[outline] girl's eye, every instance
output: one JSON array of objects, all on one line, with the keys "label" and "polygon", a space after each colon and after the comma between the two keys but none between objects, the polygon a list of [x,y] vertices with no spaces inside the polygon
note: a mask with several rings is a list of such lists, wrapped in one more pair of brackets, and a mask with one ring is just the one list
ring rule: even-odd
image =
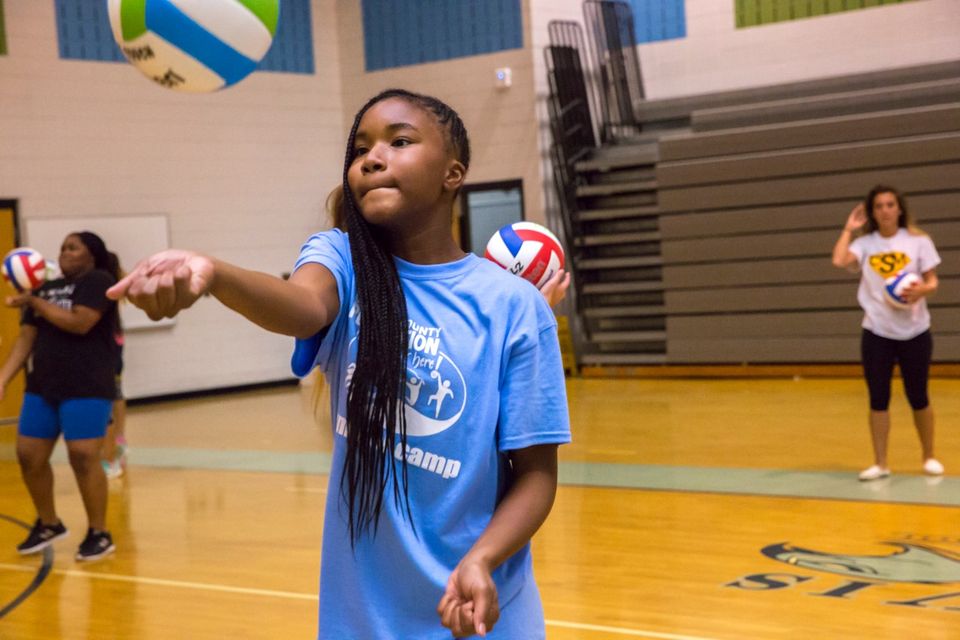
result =
[{"label": "girl's eye", "polygon": [[358,147],[354,149],[354,157],[361,156],[367,153],[368,149],[365,147]]},{"label": "girl's eye", "polygon": [[393,141],[392,146],[397,147],[403,147],[407,146],[412,143],[410,140],[403,138],[399,138]]}]

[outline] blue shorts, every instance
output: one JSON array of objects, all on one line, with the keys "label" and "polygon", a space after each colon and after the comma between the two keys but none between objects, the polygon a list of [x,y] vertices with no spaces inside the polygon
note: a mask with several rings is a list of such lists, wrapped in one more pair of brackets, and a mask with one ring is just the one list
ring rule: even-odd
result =
[{"label": "blue shorts", "polygon": [[75,440],[104,437],[111,414],[112,400],[100,398],[73,398],[54,403],[49,402],[39,395],[25,393],[19,420],[18,433],[25,436],[46,439],[56,439],[62,431],[65,440]]}]

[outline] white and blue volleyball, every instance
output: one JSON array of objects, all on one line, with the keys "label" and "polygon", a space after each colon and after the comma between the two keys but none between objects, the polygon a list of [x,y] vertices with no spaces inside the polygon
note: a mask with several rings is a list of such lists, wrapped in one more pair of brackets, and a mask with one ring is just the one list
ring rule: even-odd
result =
[{"label": "white and blue volleyball", "polygon": [[47,269],[45,260],[41,254],[35,250],[28,247],[19,247],[7,253],[3,260],[2,267],[2,276],[19,292],[30,291],[40,286],[45,282]]},{"label": "white and blue volleyball", "polygon": [[530,222],[517,222],[501,227],[490,239],[486,248],[485,257],[511,272],[529,281],[539,288],[564,266],[564,252],[558,239],[546,228],[538,224]]},{"label": "white and blue volleyball", "polygon": [[911,305],[902,295],[905,290],[922,281],[919,275],[913,272],[900,272],[886,279],[884,290],[884,297],[886,302],[897,309],[908,309]]},{"label": "white and blue volleyball", "polygon": [[108,10],[114,37],[127,59],[144,74],[160,85],[173,90],[195,93],[212,92],[235,84],[254,71],[271,46],[276,31],[280,8],[280,0],[108,0]]}]

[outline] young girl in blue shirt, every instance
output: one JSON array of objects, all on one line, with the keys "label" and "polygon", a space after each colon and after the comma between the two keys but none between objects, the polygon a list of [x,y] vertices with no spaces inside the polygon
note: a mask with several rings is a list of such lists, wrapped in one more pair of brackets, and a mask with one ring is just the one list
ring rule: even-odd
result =
[{"label": "young girl in blue shirt", "polygon": [[321,367],[330,387],[334,448],[322,541],[319,639],[367,638],[428,639],[479,636],[528,640],[545,637],[543,611],[533,577],[529,541],[551,510],[557,485],[557,446],[570,440],[564,381],[554,317],[544,297],[529,283],[459,248],[452,235],[452,209],[469,167],[470,151],[466,130],[458,114],[438,99],[392,89],[371,99],[357,114],[348,139],[344,168],[342,212],[348,234],[336,229],[311,236],[302,248],[293,275],[286,281],[192,252],[172,250],[147,258],[109,292],[115,298],[126,295],[153,318],[171,317],[207,292],[265,329],[296,337],[295,368]]}]

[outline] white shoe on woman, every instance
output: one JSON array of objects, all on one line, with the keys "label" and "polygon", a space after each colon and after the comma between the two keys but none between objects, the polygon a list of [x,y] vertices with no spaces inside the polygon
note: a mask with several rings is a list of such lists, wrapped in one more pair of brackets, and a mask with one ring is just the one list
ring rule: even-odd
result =
[{"label": "white shoe on woman", "polygon": [[866,469],[859,474],[859,481],[870,481],[888,477],[890,474],[889,468],[881,467],[877,465],[873,465]]},{"label": "white shoe on woman", "polygon": [[943,464],[934,458],[928,458],[923,465],[923,470],[927,475],[936,476],[942,475],[944,472]]}]

